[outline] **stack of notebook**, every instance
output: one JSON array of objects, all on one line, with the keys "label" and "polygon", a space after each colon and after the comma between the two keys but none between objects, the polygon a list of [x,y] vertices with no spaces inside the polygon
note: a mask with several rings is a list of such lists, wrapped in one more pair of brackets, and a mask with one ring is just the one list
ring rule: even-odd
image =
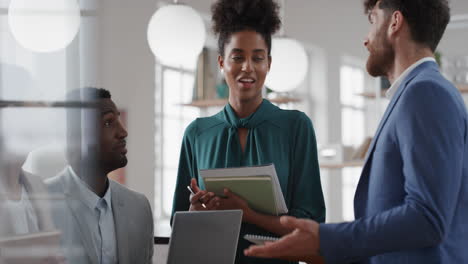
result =
[{"label": "stack of notebook", "polygon": [[256,211],[271,215],[279,215],[286,214],[288,211],[275,169],[274,164],[269,165],[248,167],[228,168],[200,170],[200,175],[204,182],[206,190],[214,193],[219,196],[224,196],[224,188],[228,188],[232,192],[246,200],[250,207]]}]

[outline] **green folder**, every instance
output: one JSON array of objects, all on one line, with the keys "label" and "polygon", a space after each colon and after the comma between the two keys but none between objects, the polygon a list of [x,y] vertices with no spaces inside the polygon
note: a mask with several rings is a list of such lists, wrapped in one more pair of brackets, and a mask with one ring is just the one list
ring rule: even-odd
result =
[{"label": "green folder", "polygon": [[228,177],[224,176],[222,177],[208,177],[204,178],[204,183],[207,190],[214,193],[219,196],[224,196],[224,188],[228,188],[232,192],[246,200],[249,205],[249,207],[259,212],[271,215],[278,215],[272,180],[270,176],[240,177]]}]

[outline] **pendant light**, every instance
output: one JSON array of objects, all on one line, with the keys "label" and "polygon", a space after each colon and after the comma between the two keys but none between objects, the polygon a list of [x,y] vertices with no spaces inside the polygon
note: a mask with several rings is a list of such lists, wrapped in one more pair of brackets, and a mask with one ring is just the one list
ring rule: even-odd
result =
[{"label": "pendant light", "polygon": [[[270,71],[265,82],[267,87],[278,93],[289,92],[298,87],[304,80],[307,74],[309,63],[307,54],[302,44],[298,41],[292,38],[285,36],[284,29],[281,29],[279,36],[272,39],[272,62]],[[285,17],[284,13],[285,7],[285,1],[283,0],[281,8],[282,18],[284,23]]]},{"label": "pendant light", "polygon": [[205,25],[200,15],[191,7],[174,1],[171,5],[164,6],[158,9],[152,17],[149,23],[147,33],[147,39],[151,50],[156,57],[162,64],[185,69],[194,69],[199,54],[204,46],[206,35]]},{"label": "pendant light", "polygon": [[80,26],[80,9],[76,0],[11,0],[8,11],[8,19],[9,27],[13,36],[20,45],[25,48],[37,52],[54,52],[65,48],[71,43],[78,33]]}]

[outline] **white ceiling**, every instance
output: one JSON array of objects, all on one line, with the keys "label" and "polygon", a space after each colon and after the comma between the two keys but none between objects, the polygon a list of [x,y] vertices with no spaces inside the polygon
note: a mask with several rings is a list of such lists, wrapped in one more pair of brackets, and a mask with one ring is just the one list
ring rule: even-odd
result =
[{"label": "white ceiling", "polygon": [[[368,29],[368,24],[367,19],[363,12],[362,0],[286,0],[284,24],[286,34],[299,40],[309,45],[316,46],[326,49],[329,52],[339,52],[345,55],[349,55],[361,58],[367,58],[367,53],[362,43]],[[468,21],[467,19],[466,26],[448,29],[439,47],[440,51],[445,55],[450,56],[468,55]],[[207,18],[209,18],[211,4],[216,0],[185,0],[185,2],[200,11]],[[468,15],[468,0],[450,0],[452,16]]]}]

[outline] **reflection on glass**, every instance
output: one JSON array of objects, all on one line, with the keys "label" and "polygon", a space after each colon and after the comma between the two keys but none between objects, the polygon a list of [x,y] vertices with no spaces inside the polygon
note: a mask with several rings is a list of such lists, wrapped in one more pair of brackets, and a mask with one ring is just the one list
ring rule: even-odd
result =
[{"label": "reflection on glass", "polygon": [[[31,173],[41,166],[30,166],[29,170],[24,167],[26,158],[30,164],[37,164],[40,159],[38,155],[29,155],[36,150],[40,149],[52,142],[59,142],[64,137],[59,125],[61,120],[52,109],[22,108],[0,108],[0,125],[1,129],[0,150],[0,220],[1,224],[0,233],[0,247],[2,251],[2,260],[6,263],[35,263],[40,260],[52,259],[50,263],[57,263],[62,257],[59,241],[59,233],[55,228],[51,215],[49,195],[41,177]],[[42,176],[47,177],[54,176],[43,174]],[[57,165],[63,168],[64,164]]]}]

